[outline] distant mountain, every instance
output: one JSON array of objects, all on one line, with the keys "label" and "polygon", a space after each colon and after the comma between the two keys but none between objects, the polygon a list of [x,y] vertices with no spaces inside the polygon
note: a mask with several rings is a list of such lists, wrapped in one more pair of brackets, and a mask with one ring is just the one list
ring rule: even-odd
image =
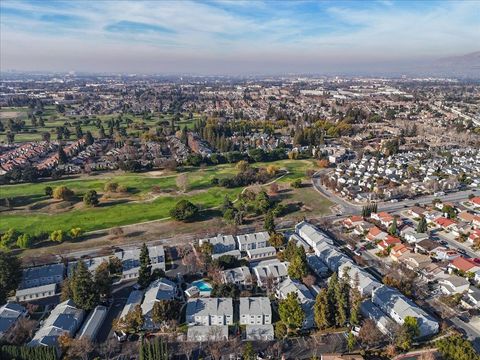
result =
[{"label": "distant mountain", "polygon": [[475,52],[463,55],[447,57],[439,59],[431,64],[431,71],[435,73],[443,74],[448,75],[448,74],[462,77],[475,78],[480,79],[480,51]]}]

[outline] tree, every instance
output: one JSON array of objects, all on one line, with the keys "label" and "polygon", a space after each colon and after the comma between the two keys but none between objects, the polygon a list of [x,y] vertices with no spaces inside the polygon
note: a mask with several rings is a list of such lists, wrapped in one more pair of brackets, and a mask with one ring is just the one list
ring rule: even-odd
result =
[{"label": "tree", "polygon": [[97,192],[94,190],[88,190],[85,194],[83,198],[83,201],[86,206],[90,206],[94,207],[98,205],[99,204],[99,200]]},{"label": "tree", "polygon": [[26,249],[30,247],[32,242],[31,237],[27,234],[21,234],[23,235],[19,235],[16,242],[17,246],[22,249]]},{"label": "tree", "polygon": [[480,360],[480,356],[476,352],[471,343],[460,335],[454,335],[438,340],[435,344],[437,349],[445,360]]},{"label": "tree", "polygon": [[18,233],[15,229],[11,228],[1,235],[0,240],[0,247],[4,249],[9,249],[12,244],[16,239],[18,237]]},{"label": "tree", "polygon": [[297,179],[293,181],[290,184],[291,187],[294,188],[301,188],[302,184],[302,180],[301,179]]},{"label": "tree", "polygon": [[93,137],[91,132],[89,131],[87,131],[84,137],[87,146],[90,145],[92,145],[94,142],[94,137]]},{"label": "tree", "polygon": [[21,280],[22,274],[21,265],[19,260],[13,254],[2,251],[0,251],[0,304],[4,304],[8,295],[11,291],[16,290]]},{"label": "tree", "polygon": [[61,164],[66,164],[68,162],[68,158],[66,154],[63,149],[63,146],[61,145],[59,145],[58,150],[58,163]]},{"label": "tree", "polygon": [[285,338],[288,332],[288,329],[286,325],[281,321],[276,321],[274,329],[275,337],[280,340]]},{"label": "tree", "polygon": [[70,285],[72,295],[72,299],[79,308],[86,310],[90,310],[94,308],[98,303],[99,299],[99,294],[96,290],[95,282],[93,281],[91,273],[88,270],[84,262],[80,260],[76,264],[73,277],[70,281]]},{"label": "tree", "polygon": [[305,318],[305,314],[302,308],[296,292],[288,293],[286,298],[280,301],[278,308],[280,318],[282,322],[286,324],[289,329],[297,329],[301,327]]},{"label": "tree", "polygon": [[180,221],[184,221],[184,222],[193,220],[197,215],[199,210],[197,206],[187,200],[180,200],[175,206],[175,207],[170,210],[170,216],[174,219]]},{"label": "tree", "polygon": [[316,324],[319,329],[324,329],[328,328],[332,326],[332,315],[330,311],[330,304],[329,304],[327,291],[324,287],[319,293],[316,298],[314,309],[314,319]]},{"label": "tree", "polygon": [[95,271],[94,280],[95,285],[95,289],[101,297],[105,297],[108,298],[111,294],[111,290],[113,281],[110,275],[110,270],[108,261],[103,261],[97,268]]},{"label": "tree", "polygon": [[122,262],[118,257],[114,256],[111,256],[110,255],[108,265],[109,263],[109,270],[110,274],[114,275],[118,275],[122,274],[123,270],[123,266]]},{"label": "tree", "polygon": [[242,359],[245,360],[256,360],[257,357],[252,344],[251,342],[247,342],[244,347],[243,352]]},{"label": "tree", "polygon": [[74,192],[65,186],[58,186],[60,187],[56,187],[53,191],[53,198],[55,199],[62,200],[66,201],[69,200],[74,196]]},{"label": "tree", "polygon": [[401,327],[398,333],[395,341],[398,348],[404,351],[408,351],[411,347],[413,339],[419,336],[420,333],[417,319],[414,317],[408,316],[404,318],[404,322]]},{"label": "tree", "polygon": [[241,173],[243,173],[247,171],[250,167],[249,163],[248,162],[244,160],[240,160],[236,165],[236,169]]},{"label": "tree", "polygon": [[113,331],[123,332],[127,334],[130,333],[135,333],[139,332],[142,328],[144,323],[144,318],[141,307],[138,303],[133,309],[122,318],[114,321],[112,325]]},{"label": "tree", "polygon": [[418,232],[416,233],[426,233],[428,228],[426,218],[423,216],[422,215],[418,223],[416,231]]},{"label": "tree", "polygon": [[274,215],[272,211],[268,211],[266,215],[265,216],[264,225],[264,229],[270,234],[276,233],[275,232],[275,226],[274,219]]},{"label": "tree", "polygon": [[178,175],[176,179],[176,185],[179,190],[183,192],[187,192],[188,190],[189,184],[188,177],[186,173],[182,173]]},{"label": "tree", "polygon": [[143,340],[139,348],[139,360],[167,360],[170,358],[168,353],[167,344],[160,338],[157,337],[152,340]]},{"label": "tree", "polygon": [[152,319],[155,324],[159,325],[165,322],[172,320],[177,320],[180,309],[180,305],[178,301],[174,300],[160,300],[156,301],[152,309]]},{"label": "tree", "polygon": [[285,237],[280,233],[274,233],[270,235],[269,242],[270,245],[278,249],[279,248],[283,246],[285,242]]},{"label": "tree", "polygon": [[355,337],[353,333],[351,332],[349,332],[347,338],[347,348],[349,352],[353,351],[353,350],[355,347],[357,342]]},{"label": "tree", "polygon": [[289,277],[295,280],[297,280],[301,279],[306,276],[308,272],[306,263],[298,253],[296,253],[291,261],[289,266],[288,267],[288,273]]},{"label": "tree", "polygon": [[366,319],[363,323],[362,327],[360,329],[359,334],[359,338],[362,343],[363,344],[368,347],[373,347],[378,345],[382,341],[383,335],[381,331],[377,327],[374,321],[370,319]]},{"label": "tree", "polygon": [[397,233],[397,228],[398,228],[397,223],[397,219],[396,215],[393,219],[392,223],[389,228],[388,231],[390,235],[395,236]]},{"label": "tree", "polygon": [[143,244],[140,253],[140,267],[139,272],[138,283],[142,288],[146,288],[149,285],[151,277],[151,262],[148,248],[144,242]]},{"label": "tree", "polygon": [[83,233],[83,230],[79,227],[75,227],[71,229],[70,230],[70,235],[72,239],[76,239],[80,237]]},{"label": "tree", "polygon": [[355,285],[351,287],[350,292],[350,323],[353,325],[358,325],[360,321],[360,308],[362,300],[362,296],[358,288],[359,279],[358,281],[358,272],[356,275],[355,281]]},{"label": "tree", "polygon": [[64,239],[64,234],[63,230],[55,230],[50,234],[49,239],[54,242],[59,242],[59,243],[63,241]]},{"label": "tree", "polygon": [[46,186],[44,190],[46,196],[51,197],[53,196],[53,191],[52,187],[48,186]]}]

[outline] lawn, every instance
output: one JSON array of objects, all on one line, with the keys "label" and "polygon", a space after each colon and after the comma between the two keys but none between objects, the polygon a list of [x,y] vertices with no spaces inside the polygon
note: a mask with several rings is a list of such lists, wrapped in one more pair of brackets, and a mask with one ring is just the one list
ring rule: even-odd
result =
[{"label": "lawn", "polygon": [[[0,119],[5,126],[8,118],[25,120],[26,124],[24,131],[15,134],[15,143],[42,140],[42,133],[47,132],[51,133],[51,140],[56,139],[56,127],[60,126],[64,126],[65,122],[71,122],[77,120],[83,121],[80,116],[67,116],[57,112],[55,106],[46,106],[42,116],[45,122],[45,126],[41,127],[39,126],[35,127],[31,126],[31,122],[28,118],[28,113],[29,109],[26,107],[6,107],[0,109]],[[148,119],[144,119],[139,116],[129,115],[125,115],[125,118],[130,118],[134,124],[144,124],[149,127],[155,127],[159,121],[171,121],[172,115],[168,114],[154,114]],[[90,131],[94,137],[98,136],[98,129],[95,125],[95,120],[100,118],[106,131],[107,129],[107,121],[113,118],[117,118],[119,114],[111,114],[107,115],[95,115],[88,118],[92,121],[87,125],[81,125],[83,133]],[[182,128],[186,125],[189,130],[193,128],[195,120],[199,118],[200,114],[194,114],[192,119],[187,118],[187,114],[183,114],[181,120],[175,124]],[[75,126],[69,126],[71,133],[70,139],[75,141]],[[128,134],[135,134],[142,131],[132,127],[127,129]],[[6,142],[6,132],[0,132],[0,142]],[[51,117],[56,116],[56,118]]]},{"label": "lawn", "polygon": [[[160,176],[153,176],[155,173],[101,175],[45,182],[2,186],[0,193],[0,198],[9,198],[14,199],[14,204],[31,205],[47,199],[44,193],[46,185],[54,188],[58,186],[66,186],[74,191],[78,196],[82,196],[86,191],[92,189],[102,194],[106,182],[115,182],[126,187],[129,192],[124,201],[105,203],[95,208],[82,208],[59,213],[46,213],[38,211],[31,211],[24,213],[3,213],[0,219],[0,233],[12,227],[23,233],[37,234],[43,232],[50,232],[58,229],[67,230],[77,226],[86,231],[90,231],[117,226],[130,224],[169,217],[169,210],[181,199],[188,199],[204,209],[220,206],[226,194],[233,200],[241,192],[242,188],[229,189],[211,186],[211,178],[230,176],[236,173],[235,164],[224,164],[200,169],[186,169],[188,181],[188,193],[179,195],[168,193],[177,190],[176,181],[177,173],[166,173]],[[305,177],[306,170],[314,168],[314,162],[309,160],[282,160],[278,162],[253,164],[256,166],[275,165],[279,167],[288,169],[289,174],[278,181],[288,183],[294,179]],[[309,203],[314,196],[318,199],[318,194],[311,193],[312,189],[303,189],[293,193],[292,200]],[[157,187],[165,193],[158,195],[152,193],[152,187]],[[318,213],[329,207],[329,203],[324,203]],[[309,191],[308,195],[302,195],[302,190]],[[152,201],[152,195],[157,197]]]}]

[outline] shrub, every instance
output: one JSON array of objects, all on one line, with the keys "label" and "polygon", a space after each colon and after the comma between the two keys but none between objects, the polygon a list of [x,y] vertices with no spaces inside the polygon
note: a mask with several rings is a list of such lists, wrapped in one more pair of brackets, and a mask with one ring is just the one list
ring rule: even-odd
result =
[{"label": "shrub", "polygon": [[193,219],[198,213],[198,207],[194,204],[187,200],[180,200],[175,206],[175,207],[170,210],[170,216],[176,220],[181,221],[189,221]]},{"label": "shrub", "polygon": [[302,182],[301,179],[297,179],[293,181],[292,181],[290,185],[291,185],[292,188],[300,188],[302,186]]},{"label": "shrub", "polygon": [[45,195],[49,197],[52,197],[53,193],[53,191],[52,187],[48,186],[46,186],[44,190],[45,191]]},{"label": "shrub", "polygon": [[109,192],[116,192],[119,185],[115,182],[109,182],[104,185],[104,191]]},{"label": "shrub", "polygon": [[63,200],[65,201],[70,199],[74,196],[74,192],[65,186],[58,186],[60,187],[56,187],[53,191],[53,198],[56,199]]},{"label": "shrub", "polygon": [[22,249],[26,249],[30,247],[32,242],[31,239],[31,237],[27,234],[21,234],[23,235],[19,235],[16,242],[17,246]]},{"label": "shrub", "polygon": [[83,201],[86,206],[97,206],[99,202],[98,195],[96,191],[94,190],[90,190],[86,192],[83,198]]},{"label": "shrub", "polygon": [[50,240],[56,242],[62,242],[64,239],[64,234],[62,230],[54,230],[50,235]]}]

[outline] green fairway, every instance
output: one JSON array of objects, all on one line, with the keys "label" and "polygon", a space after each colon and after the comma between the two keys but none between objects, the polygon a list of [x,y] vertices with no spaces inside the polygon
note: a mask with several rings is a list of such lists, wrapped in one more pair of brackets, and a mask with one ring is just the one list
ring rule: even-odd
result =
[{"label": "green fairway", "polygon": [[[170,173],[160,176],[152,176],[152,173],[107,175],[44,182],[2,186],[0,193],[0,198],[19,199],[22,204],[31,205],[37,202],[47,200],[44,194],[46,185],[53,188],[64,185],[75,191],[76,195],[81,196],[88,190],[93,189],[100,193],[104,192],[104,187],[107,182],[116,182],[120,185],[127,187],[128,191],[126,202],[101,203],[100,207],[70,210],[62,213],[57,212],[52,214],[34,211],[20,214],[4,212],[0,219],[0,233],[12,227],[23,233],[37,234],[43,232],[49,232],[59,229],[67,230],[77,226],[87,231],[135,223],[168,217],[170,209],[181,199],[186,198],[205,209],[220,205],[227,194],[233,200],[241,192],[242,188],[229,189],[211,186],[211,179],[215,177],[219,178],[236,174],[235,164],[225,164],[201,169],[187,169],[188,187],[188,194],[169,194],[169,192],[178,190],[176,184],[178,173]],[[274,165],[280,168],[286,168],[290,173],[279,180],[281,182],[289,182],[293,179],[305,177],[306,170],[314,168],[314,162],[310,160],[282,160],[277,162],[252,164],[256,167]],[[155,195],[158,190],[165,192],[160,195]]]}]

